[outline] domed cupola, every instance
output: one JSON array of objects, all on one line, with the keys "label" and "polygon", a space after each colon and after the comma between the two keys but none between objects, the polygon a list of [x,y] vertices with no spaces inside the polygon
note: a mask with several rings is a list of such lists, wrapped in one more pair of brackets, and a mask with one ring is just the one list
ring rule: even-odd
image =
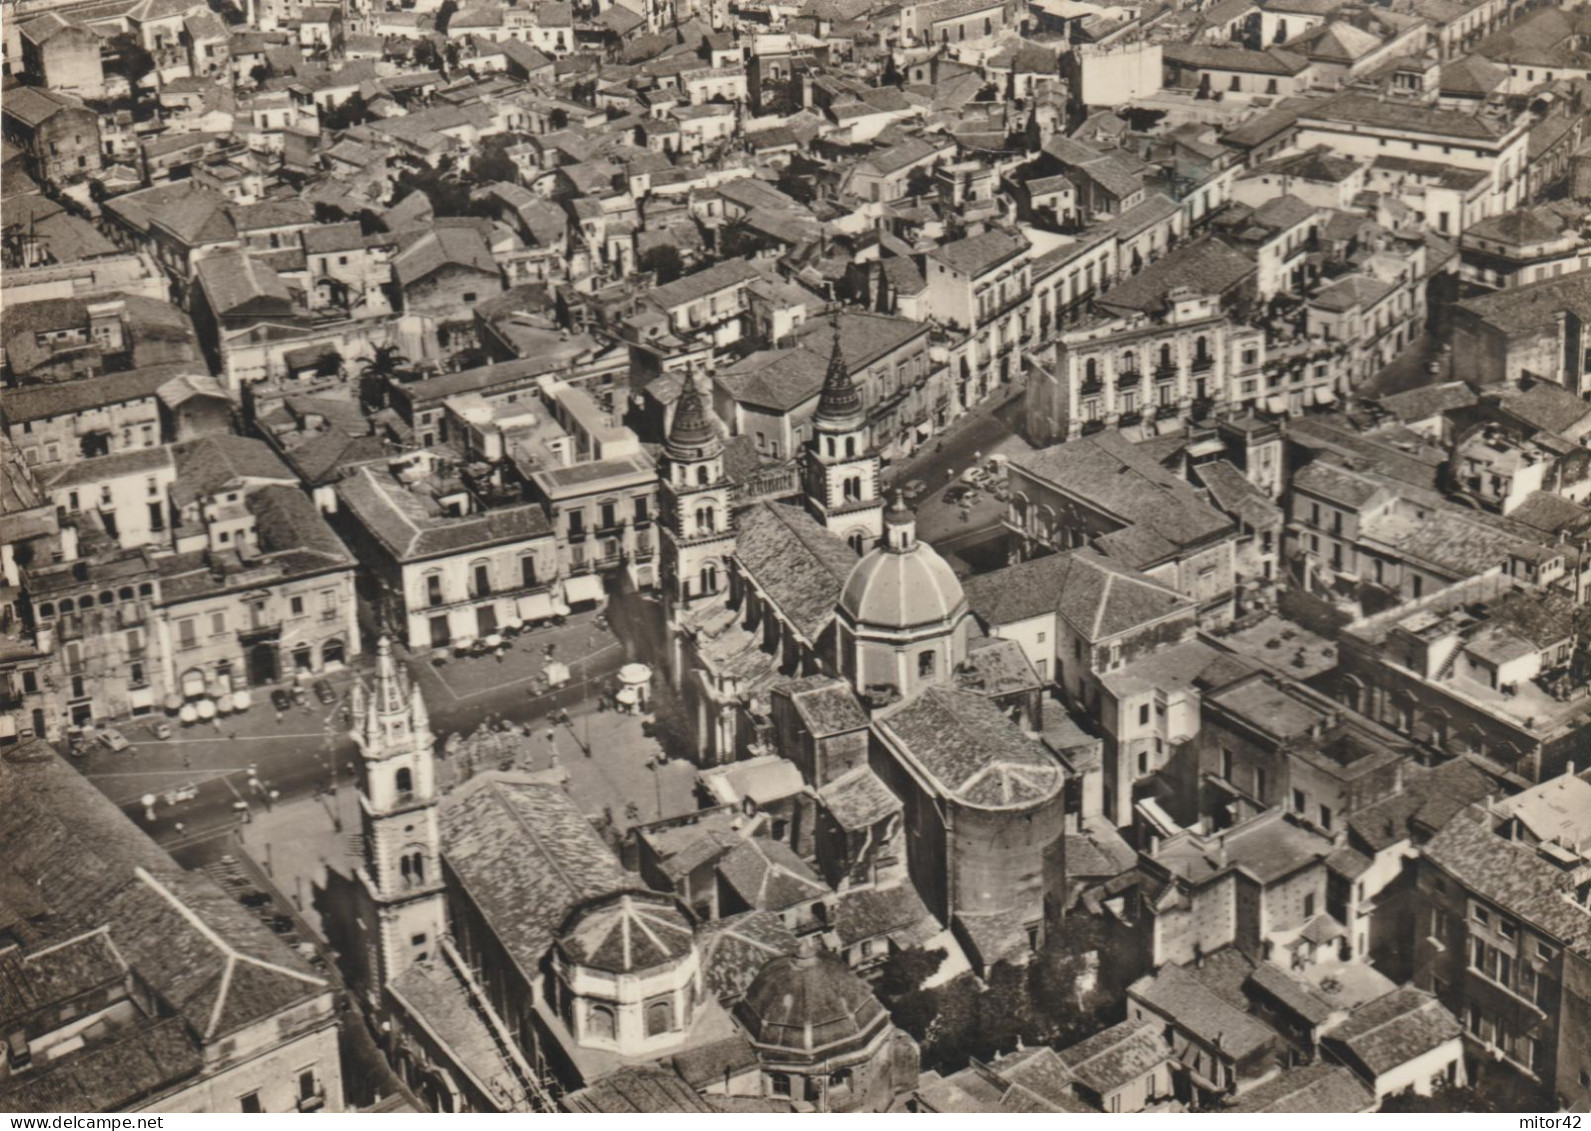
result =
[{"label": "domed cupola", "polygon": [[624,1055],[644,1055],[677,1045],[688,1033],[703,999],[702,973],[692,920],[672,896],[637,890],[614,893],[584,902],[571,911],[555,936],[552,962],[558,1008],[566,1024],[580,1046],[614,1049]]},{"label": "domed cupola", "polygon": [[928,684],[944,682],[966,656],[968,608],[963,589],[953,570],[932,546],[917,539],[914,515],[897,493],[885,516],[883,537],[879,545],[857,562],[844,586],[839,605],[841,661],[859,693],[888,687],[905,696]]},{"label": "domed cupola", "polygon": [[773,959],[760,970],[734,1012],[756,1051],[769,1093],[809,1102],[820,1111],[881,1110],[894,1095],[897,1034],[884,1007],[858,975],[839,957],[823,950],[813,935],[802,939],[800,953]]}]

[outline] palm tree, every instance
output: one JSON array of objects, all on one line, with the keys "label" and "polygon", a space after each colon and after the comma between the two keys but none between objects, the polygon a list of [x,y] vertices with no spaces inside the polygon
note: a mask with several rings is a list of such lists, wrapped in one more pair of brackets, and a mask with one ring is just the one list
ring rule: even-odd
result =
[{"label": "palm tree", "polygon": [[402,381],[413,376],[409,361],[395,345],[374,346],[373,356],[366,360],[361,370],[359,393],[361,402],[367,411],[376,411],[386,406],[388,387],[393,380]]}]

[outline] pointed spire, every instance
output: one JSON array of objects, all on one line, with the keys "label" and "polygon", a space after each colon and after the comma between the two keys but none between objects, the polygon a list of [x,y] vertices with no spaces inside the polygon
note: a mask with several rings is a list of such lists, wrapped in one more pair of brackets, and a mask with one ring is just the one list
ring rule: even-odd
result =
[{"label": "pointed spire", "polygon": [[394,714],[404,709],[406,704],[389,638],[384,635],[378,640],[376,683],[372,702],[381,715]]},{"label": "pointed spire", "polygon": [[850,430],[860,425],[863,418],[863,408],[860,394],[851,378],[842,350],[838,309],[836,309],[832,320],[833,332],[833,344],[826,374],[815,416],[818,423]]},{"label": "pointed spire", "polygon": [[425,704],[423,695],[417,682],[412,685],[411,694],[411,726],[414,733],[423,736],[429,729],[429,723],[428,710]]},{"label": "pointed spire", "polygon": [[718,435],[712,424],[694,377],[687,374],[677,405],[665,447],[667,454],[676,459],[701,458],[705,450],[718,442]]}]

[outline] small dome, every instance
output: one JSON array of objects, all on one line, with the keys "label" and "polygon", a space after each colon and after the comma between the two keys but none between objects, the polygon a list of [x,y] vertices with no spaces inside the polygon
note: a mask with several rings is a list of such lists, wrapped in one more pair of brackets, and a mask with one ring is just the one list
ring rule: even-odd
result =
[{"label": "small dome", "polygon": [[820,1058],[842,1054],[867,1045],[890,1022],[885,1009],[866,985],[839,956],[817,950],[809,945],[805,953],[777,958],[764,965],[735,1009],[754,1044],[762,1051]]},{"label": "small dome", "polygon": [[694,931],[691,921],[671,897],[649,892],[623,892],[580,905],[569,915],[558,934],[557,945],[568,960],[574,964],[615,973],[627,973],[662,965],[687,955],[694,946]]},{"label": "small dome", "polygon": [[914,540],[907,550],[895,550],[886,545],[874,548],[855,565],[848,577],[840,599],[840,609],[857,625],[887,629],[907,629],[952,621],[966,605],[962,585],[947,562],[929,544]]}]

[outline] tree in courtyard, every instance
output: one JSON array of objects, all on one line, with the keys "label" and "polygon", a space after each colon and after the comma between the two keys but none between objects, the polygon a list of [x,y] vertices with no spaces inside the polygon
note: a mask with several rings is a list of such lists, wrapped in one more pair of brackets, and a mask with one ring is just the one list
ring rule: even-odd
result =
[{"label": "tree in courtyard", "polygon": [[362,367],[359,380],[359,391],[361,403],[367,411],[376,411],[386,406],[388,387],[392,381],[402,381],[414,376],[409,361],[395,345],[374,346],[373,354]]},{"label": "tree in courtyard", "polygon": [[678,248],[671,244],[659,244],[649,248],[639,259],[639,269],[643,272],[655,273],[657,285],[664,285],[674,281],[684,275],[684,263]]}]

